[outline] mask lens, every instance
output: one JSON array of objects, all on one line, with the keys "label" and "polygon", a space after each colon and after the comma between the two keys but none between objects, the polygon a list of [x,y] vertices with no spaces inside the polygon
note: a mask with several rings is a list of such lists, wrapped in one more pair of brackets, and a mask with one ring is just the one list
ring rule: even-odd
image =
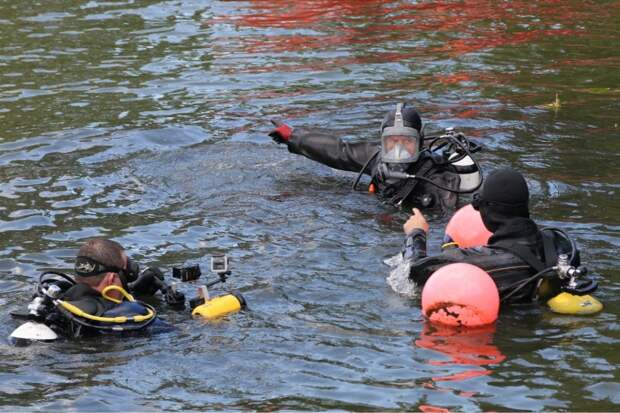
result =
[{"label": "mask lens", "polygon": [[393,135],[384,137],[383,142],[383,158],[385,162],[393,162],[397,163],[412,162],[417,161],[418,149],[418,140],[412,137]]}]

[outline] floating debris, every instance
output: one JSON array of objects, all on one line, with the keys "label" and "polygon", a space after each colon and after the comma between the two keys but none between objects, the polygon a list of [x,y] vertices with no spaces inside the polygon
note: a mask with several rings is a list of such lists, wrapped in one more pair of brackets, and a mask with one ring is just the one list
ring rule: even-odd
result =
[{"label": "floating debris", "polygon": [[551,103],[543,105],[543,107],[555,110],[556,111],[560,110],[561,104],[558,93],[556,93],[555,96],[555,101]]}]

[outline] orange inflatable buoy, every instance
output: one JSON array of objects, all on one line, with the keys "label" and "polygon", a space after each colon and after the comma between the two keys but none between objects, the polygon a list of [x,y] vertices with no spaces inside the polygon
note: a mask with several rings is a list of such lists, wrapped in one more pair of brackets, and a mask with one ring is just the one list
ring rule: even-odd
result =
[{"label": "orange inflatable buoy", "polygon": [[444,244],[454,242],[459,248],[471,248],[486,245],[492,234],[485,226],[479,212],[474,209],[470,203],[457,211],[450,220],[446,228],[445,233]]},{"label": "orange inflatable buoy", "polygon": [[430,322],[453,326],[467,326],[472,327],[490,324],[496,321],[499,311],[499,294],[494,281],[485,271],[474,265],[463,263],[456,263],[447,265],[434,272],[423,287],[422,294],[422,312],[428,318]]}]

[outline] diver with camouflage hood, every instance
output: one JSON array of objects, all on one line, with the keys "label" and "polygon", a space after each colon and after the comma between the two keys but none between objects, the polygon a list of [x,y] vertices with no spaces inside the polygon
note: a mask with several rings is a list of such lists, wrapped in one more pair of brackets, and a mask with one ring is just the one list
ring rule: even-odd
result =
[{"label": "diver with camouflage hood", "polygon": [[275,142],[286,145],[291,153],[299,154],[333,168],[348,171],[357,172],[358,176],[353,186],[357,190],[361,175],[368,174],[371,180],[367,191],[375,193],[386,203],[399,207],[404,204],[425,207],[439,206],[442,210],[452,209],[456,205],[459,194],[473,192],[480,186],[482,179],[480,168],[470,154],[481,148],[467,139],[463,134],[448,130],[445,134],[438,137],[424,137],[422,131],[422,121],[418,112],[411,106],[406,103],[399,103],[386,114],[380,129],[380,140],[350,141],[327,134],[309,130],[294,129],[280,121],[272,121],[276,127],[269,134]]}]

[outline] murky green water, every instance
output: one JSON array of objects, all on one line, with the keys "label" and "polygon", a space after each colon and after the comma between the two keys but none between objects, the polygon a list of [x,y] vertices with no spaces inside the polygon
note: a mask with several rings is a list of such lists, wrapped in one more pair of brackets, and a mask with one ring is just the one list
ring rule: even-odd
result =
[{"label": "murky green water", "polygon": [[[7,411],[24,409],[105,411],[249,409],[442,410],[529,410],[612,411],[620,405],[619,309],[620,187],[620,3],[613,1],[448,1],[444,2],[312,0],[308,1],[46,1],[0,2],[0,332],[0,406]],[[505,164],[523,170],[531,185],[534,215],[540,222],[566,228],[582,246],[582,258],[597,275],[605,311],[593,317],[565,317],[534,306],[506,310],[493,330],[461,335],[425,326],[416,301],[396,295],[386,284],[382,259],[400,249],[405,215],[382,206],[369,195],[350,192],[353,174],[334,171],[288,153],[265,136],[272,116],[289,119],[292,125],[328,128],[341,136],[375,137],[383,111],[402,98],[415,103],[432,130],[453,126],[480,140],[487,149],[480,157],[488,169]],[[176,330],[151,337],[111,338],[13,348],[6,338],[16,324],[7,313],[24,308],[39,271],[49,268],[69,269],[79,241],[94,235],[114,237],[140,262],[166,267],[197,262],[207,269],[211,254],[226,253],[233,257],[234,275],[229,287],[243,291],[251,310],[209,325],[158,305],[164,319],[176,325]],[[431,216],[432,246],[437,249],[446,217]],[[560,108],[549,106],[559,94]]]}]

